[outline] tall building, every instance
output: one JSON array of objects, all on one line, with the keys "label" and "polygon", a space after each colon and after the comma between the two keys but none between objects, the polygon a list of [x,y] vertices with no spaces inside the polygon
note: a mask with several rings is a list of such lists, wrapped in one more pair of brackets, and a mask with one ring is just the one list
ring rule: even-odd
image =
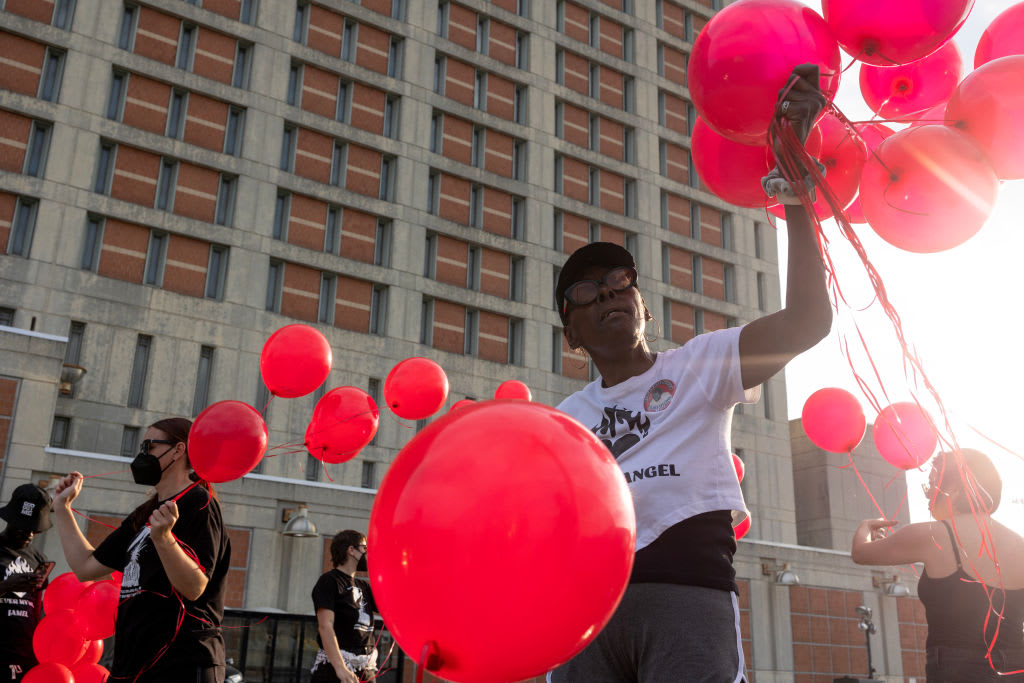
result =
[{"label": "tall building", "polygon": [[[126,470],[147,424],[167,415],[194,416],[212,402],[237,398],[265,411],[273,448],[253,474],[219,487],[234,546],[230,606],[309,614],[309,590],[325,563],[328,537],[341,528],[365,529],[375,490],[398,450],[424,423],[409,424],[383,409],[379,433],[354,461],[326,467],[297,448],[316,402],[330,386],[361,386],[383,405],[382,387],[390,367],[407,356],[430,356],[447,371],[454,400],[489,397],[503,379],[522,379],[538,401],[554,405],[595,373],[585,358],[567,348],[553,304],[554,282],[566,255],[591,240],[615,241],[635,253],[660,350],[698,334],[749,321],[780,306],[776,237],[764,214],[731,207],[700,187],[687,145],[696,116],[686,88],[686,62],[694,37],[722,3],[717,0],[440,0],[0,0],[0,492],[29,480],[45,482],[74,469],[91,476],[79,501],[83,527],[93,540],[141,500]],[[889,604],[871,580],[883,575],[854,567],[840,549],[805,546],[798,518],[783,377],[768,381],[760,404],[736,411],[733,442],[750,473],[743,483],[754,523],[736,561],[743,591],[745,650],[753,681],[810,681],[855,672],[852,603]],[[258,372],[261,347],[273,330],[295,322],[315,324],[333,345],[334,370],[324,387],[306,398],[272,400]],[[884,670],[895,679],[919,672],[890,606]],[[321,539],[283,537],[282,524],[305,505]],[[800,571],[801,586],[778,586],[776,569],[786,562]],[[55,533],[42,538],[44,551],[61,558]]]}]

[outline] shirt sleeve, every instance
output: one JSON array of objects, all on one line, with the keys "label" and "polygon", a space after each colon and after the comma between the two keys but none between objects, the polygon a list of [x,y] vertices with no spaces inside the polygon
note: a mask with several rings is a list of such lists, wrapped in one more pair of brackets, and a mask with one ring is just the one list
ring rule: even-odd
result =
[{"label": "shirt sleeve", "polygon": [[94,549],[93,558],[110,569],[123,570],[125,566],[128,546],[137,533],[128,526],[127,518],[120,526],[111,533]]},{"label": "shirt sleeve", "polygon": [[334,581],[332,581],[329,573],[325,573],[319,578],[312,591],[312,598],[314,607],[314,611],[321,609],[326,609],[333,612],[335,608],[335,600],[337,593],[337,588]]},{"label": "shirt sleeve", "polygon": [[747,390],[743,389],[739,348],[739,338],[742,327],[736,327],[704,334],[694,338],[690,343],[698,342],[688,365],[693,371],[711,404],[723,409],[729,408],[738,403],[753,403],[760,399],[760,386]]}]

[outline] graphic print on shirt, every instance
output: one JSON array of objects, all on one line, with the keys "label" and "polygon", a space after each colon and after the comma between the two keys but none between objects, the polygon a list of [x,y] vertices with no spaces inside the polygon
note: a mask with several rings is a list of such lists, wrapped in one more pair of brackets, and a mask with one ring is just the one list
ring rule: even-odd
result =
[{"label": "graphic print on shirt", "polygon": [[141,593],[140,584],[140,572],[139,557],[144,548],[150,533],[150,528],[146,525],[138,534],[129,546],[129,560],[124,569],[121,590],[121,599],[131,598]]},{"label": "graphic print on shirt", "polygon": [[615,406],[603,408],[601,423],[590,429],[602,441],[613,455],[617,459],[635,444],[639,443],[642,438],[647,436],[650,426],[650,419],[644,414]]},{"label": "graphic print on shirt", "polygon": [[674,382],[667,379],[660,379],[653,384],[646,394],[644,401],[644,407],[647,412],[660,412],[666,409],[670,404],[676,389]]},{"label": "graphic print on shirt", "polygon": [[[14,559],[8,566],[3,579],[5,581],[15,574],[29,574],[33,573],[33,569],[24,558],[19,556]],[[19,598],[23,598],[27,593],[23,592],[11,591],[11,592]]]}]

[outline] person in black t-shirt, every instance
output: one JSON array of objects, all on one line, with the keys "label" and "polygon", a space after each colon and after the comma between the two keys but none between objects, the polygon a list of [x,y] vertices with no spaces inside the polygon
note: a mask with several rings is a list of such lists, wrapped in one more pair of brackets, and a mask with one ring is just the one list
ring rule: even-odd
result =
[{"label": "person in black t-shirt", "polygon": [[313,588],[312,597],[318,625],[317,641],[320,648],[312,668],[312,683],[353,683],[369,680],[376,674],[378,653],[373,638],[373,613],[377,611],[369,583],[355,576],[356,571],[364,569],[367,549],[365,536],[358,531],[344,530],[334,536],[330,549],[333,568],[321,576]]},{"label": "person in black t-shirt", "polygon": [[32,638],[40,617],[41,590],[43,586],[47,560],[41,552],[31,546],[34,536],[52,526],[49,516],[51,502],[48,493],[33,484],[25,484],[16,488],[9,503],[0,509],[0,518],[8,522],[0,537],[0,628],[0,681],[19,681],[36,663],[32,647]]},{"label": "person in black t-shirt", "polygon": [[195,479],[188,462],[187,441],[191,422],[183,418],[166,418],[147,428],[141,450],[130,467],[136,483],[155,487],[155,495],[129,515],[122,524],[95,548],[85,539],[74,520],[71,504],[81,490],[83,477],[75,471],[59,482],[54,502],[57,524],[66,558],[79,580],[95,579],[116,570],[124,572],[116,623],[114,657],[109,682],[158,683],[174,681],[222,683],[225,675],[225,656],[220,624],[223,616],[226,575],[230,564],[230,546],[217,498],[207,483]]}]

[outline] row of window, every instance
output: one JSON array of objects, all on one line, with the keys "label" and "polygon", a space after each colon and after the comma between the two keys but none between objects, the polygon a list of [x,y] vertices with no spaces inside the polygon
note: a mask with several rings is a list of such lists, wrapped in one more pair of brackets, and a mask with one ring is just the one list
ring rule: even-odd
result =
[{"label": "row of window", "polygon": [[329,55],[394,78],[401,78],[403,39],[366,24],[362,24],[321,6],[306,2],[299,2],[296,6],[293,40]]},{"label": "row of window", "polygon": [[505,134],[444,113],[435,111],[431,119],[430,142],[430,151],[462,163],[480,168],[520,181],[525,181],[526,161],[526,141]]},{"label": "row of window", "polygon": [[286,100],[288,104],[389,138],[397,138],[397,132],[399,96],[342,78],[335,74],[309,65],[294,61],[290,70]]},{"label": "row of window", "polygon": [[627,62],[635,62],[634,34],[631,28],[580,5],[566,0],[559,0],[557,7],[556,30],[565,35]]},{"label": "row of window", "polygon": [[525,200],[521,197],[512,196],[495,189],[437,171],[433,169],[428,177],[427,209],[428,213],[474,228],[479,228],[521,241],[525,234]]},{"label": "row of window", "polygon": [[629,113],[635,113],[636,109],[635,80],[631,75],[624,74],[598,62],[591,62],[585,57],[559,47],[556,51],[556,83],[597,100],[608,106],[614,107]]},{"label": "row of window", "polygon": [[522,365],[523,335],[523,320],[424,296],[421,307],[421,326],[420,343],[441,350],[485,359],[504,364]]},{"label": "row of window", "polygon": [[555,154],[554,192],[627,217],[635,217],[637,205],[636,180],[595,166],[591,166],[579,160],[559,154]]},{"label": "row of window", "polygon": [[431,279],[476,291],[480,291],[514,301],[523,301],[525,266],[524,259],[435,233],[428,233],[426,237],[423,276]]},{"label": "row of window", "polygon": [[434,92],[455,101],[517,123],[526,124],[526,86],[509,80],[443,54],[439,54],[435,58],[433,85]]},{"label": "row of window", "polygon": [[279,190],[276,200],[272,235],[273,239],[387,268],[390,264],[392,233],[390,220],[302,195],[297,195],[286,190]]},{"label": "row of window", "polygon": [[[281,170],[300,175],[316,181],[351,190],[366,195],[389,201],[393,200],[396,158],[338,139],[331,139],[321,134],[287,123],[284,127],[280,165]],[[309,140],[308,146],[302,143]],[[357,159],[359,163],[352,163]]]},{"label": "row of window", "polygon": [[462,5],[444,0],[438,4],[436,34],[461,46],[488,56],[520,69],[528,69],[528,33],[503,23],[495,21],[484,14],[479,14]]},{"label": "row of window", "polygon": [[76,6],[76,0],[53,0],[49,2],[40,2],[36,0],[0,0],[0,10],[50,25],[62,30],[70,30]]},{"label": "row of window", "polygon": [[11,33],[0,31],[0,57],[4,63],[4,69],[0,70],[0,88],[36,97],[41,100],[54,102],[58,100],[64,69],[66,51],[57,47],[45,45]]}]

